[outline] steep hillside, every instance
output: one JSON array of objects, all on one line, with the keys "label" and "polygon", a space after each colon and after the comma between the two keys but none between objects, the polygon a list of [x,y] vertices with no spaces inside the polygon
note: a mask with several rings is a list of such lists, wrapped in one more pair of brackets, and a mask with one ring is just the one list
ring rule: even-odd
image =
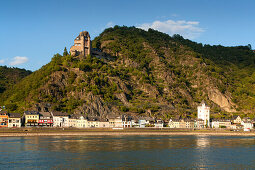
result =
[{"label": "steep hillside", "polygon": [[254,83],[255,79],[254,66],[255,56],[250,49],[243,47],[233,47],[205,46],[184,39],[177,35],[171,37],[168,35],[150,29],[146,31],[132,27],[116,27],[107,29],[92,41],[94,47],[99,48],[108,55],[103,59],[98,59],[92,56],[84,58],[80,57],[74,57],[65,54],[64,56],[58,54],[53,57],[51,62],[25,78],[15,86],[13,90],[7,90],[4,94],[1,103],[8,104],[19,111],[38,108],[88,114],[88,116],[97,116],[106,117],[112,114],[120,114],[125,113],[145,115],[156,117],[166,118],[178,116],[187,117],[196,117],[196,106],[204,99],[212,108],[213,117],[226,117],[236,113],[251,114],[255,111]]},{"label": "steep hillside", "polygon": [[13,85],[17,83],[23,78],[31,74],[32,72],[28,70],[16,68],[11,68],[4,66],[0,66],[0,94],[4,92],[4,91],[9,89],[12,88]]}]

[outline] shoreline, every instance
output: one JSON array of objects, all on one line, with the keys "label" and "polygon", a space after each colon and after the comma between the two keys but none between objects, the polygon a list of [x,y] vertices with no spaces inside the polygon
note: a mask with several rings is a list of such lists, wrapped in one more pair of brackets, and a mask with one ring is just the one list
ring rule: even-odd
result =
[{"label": "shoreline", "polygon": [[173,132],[155,131],[156,132],[148,131],[150,132],[142,131],[96,131],[76,132],[68,132],[62,131],[64,132],[0,132],[0,137],[19,137],[26,136],[24,137],[31,136],[126,136],[133,136],[131,135],[138,136],[144,136],[142,135],[151,136],[168,136],[166,135],[173,136],[186,136],[190,135],[205,136],[255,136],[255,132],[195,132],[193,131],[189,132],[171,131]]}]

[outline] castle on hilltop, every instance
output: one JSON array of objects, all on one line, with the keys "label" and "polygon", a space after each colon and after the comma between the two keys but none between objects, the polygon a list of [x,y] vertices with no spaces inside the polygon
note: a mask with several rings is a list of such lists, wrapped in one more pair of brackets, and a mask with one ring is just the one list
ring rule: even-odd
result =
[{"label": "castle on hilltop", "polygon": [[79,55],[83,56],[87,56],[91,54],[91,41],[89,33],[87,31],[83,31],[75,38],[74,43],[74,44],[70,49],[70,54],[73,56],[79,56]]}]

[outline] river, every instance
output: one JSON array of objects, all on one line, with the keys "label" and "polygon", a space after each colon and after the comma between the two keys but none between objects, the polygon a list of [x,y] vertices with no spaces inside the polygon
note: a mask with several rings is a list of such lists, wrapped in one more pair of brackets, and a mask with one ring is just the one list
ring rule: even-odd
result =
[{"label": "river", "polygon": [[255,169],[255,137],[229,136],[203,136],[199,135],[187,136],[138,136],[59,136],[13,137],[0,137],[0,169],[84,169],[89,168],[93,169],[112,168],[118,169],[123,168],[156,169],[246,169]]}]

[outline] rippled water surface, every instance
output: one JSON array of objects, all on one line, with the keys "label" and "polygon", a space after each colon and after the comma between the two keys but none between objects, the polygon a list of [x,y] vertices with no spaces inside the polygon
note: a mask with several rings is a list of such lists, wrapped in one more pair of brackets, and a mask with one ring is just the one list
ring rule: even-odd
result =
[{"label": "rippled water surface", "polygon": [[236,137],[194,136],[97,136],[65,137],[0,137],[0,169],[45,169],[49,168],[54,169],[81,169],[90,168],[94,169],[109,168],[124,168],[161,169],[165,168],[170,169],[248,169],[255,169],[255,137]]}]

